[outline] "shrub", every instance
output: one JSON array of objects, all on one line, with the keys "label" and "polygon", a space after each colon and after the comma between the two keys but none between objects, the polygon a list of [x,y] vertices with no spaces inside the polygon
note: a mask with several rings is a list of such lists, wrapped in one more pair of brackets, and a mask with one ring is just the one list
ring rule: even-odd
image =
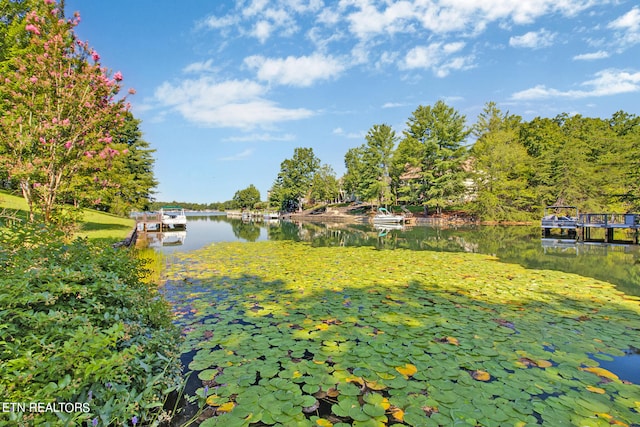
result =
[{"label": "shrub", "polygon": [[29,410],[3,413],[0,423],[38,425],[79,424],[84,422],[88,425],[130,424],[133,418],[140,424],[158,424],[165,396],[181,382],[179,356],[179,332],[171,321],[171,310],[154,285],[145,281],[145,262],[128,251],[114,249],[106,244],[95,244],[81,238],[65,245],[60,235],[43,228],[27,227],[0,230],[0,309],[0,394],[5,402],[25,403],[73,403],[80,406],[81,410],[37,413]]}]

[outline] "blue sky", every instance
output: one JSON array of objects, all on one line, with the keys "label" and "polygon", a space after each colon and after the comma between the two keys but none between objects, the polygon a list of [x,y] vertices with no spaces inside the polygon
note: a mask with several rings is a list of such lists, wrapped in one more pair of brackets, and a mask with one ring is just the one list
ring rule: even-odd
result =
[{"label": "blue sky", "polygon": [[285,158],[291,158],[295,147],[311,147],[322,162],[331,165],[340,177],[344,172],[343,156],[349,148],[361,145],[368,130],[375,124],[389,124],[400,136],[411,113],[420,105],[432,105],[440,99],[466,117],[471,126],[486,103],[493,100],[503,110],[529,119],[566,113],[605,118],[619,110],[640,114],[640,7],[635,0],[231,0],[177,2],[173,0],[100,1],[66,0],[67,14],[79,11],[82,19],[76,33],[100,54],[104,65],[123,74],[125,88],[134,88],[137,93],[130,98],[134,115],[141,120],[144,137],[156,150],[157,199],[207,203],[230,200],[236,191],[255,184],[264,200]]}]

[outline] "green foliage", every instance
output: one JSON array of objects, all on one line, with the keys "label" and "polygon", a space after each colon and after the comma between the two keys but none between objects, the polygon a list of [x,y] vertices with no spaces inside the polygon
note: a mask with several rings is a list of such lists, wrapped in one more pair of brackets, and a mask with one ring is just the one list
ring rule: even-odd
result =
[{"label": "green foliage", "polygon": [[374,201],[381,205],[391,202],[391,186],[390,170],[391,158],[397,139],[395,133],[389,125],[373,125],[366,136],[366,143],[356,149],[349,150],[345,157],[345,165],[347,169],[344,180],[347,192],[355,195],[357,199],[365,201]]},{"label": "green foliage", "polygon": [[311,184],[311,188],[310,197],[313,202],[329,202],[338,199],[340,194],[340,189],[339,182],[331,166],[324,164],[314,174]]},{"label": "green foliage", "polygon": [[[123,97],[119,97],[122,77],[119,72],[109,75],[99,61],[99,55],[84,42],[78,40],[73,30],[80,20],[78,16],[68,20],[63,16],[63,6],[53,2],[2,2],[0,43],[9,46],[3,54],[1,66],[3,77],[0,88],[0,177],[13,188],[18,188],[27,202],[30,220],[34,221],[38,215],[46,222],[69,224],[69,209],[59,209],[66,201],[76,205],[107,206],[119,213],[123,213],[149,195],[149,189],[154,185],[149,154],[144,142],[136,142],[139,133]],[[145,171],[140,175],[140,164]]]},{"label": "green foliage", "polygon": [[172,324],[170,309],[153,284],[142,279],[147,275],[145,263],[131,253],[79,239],[69,244],[61,243],[60,234],[43,227],[33,226],[0,230],[0,269],[4,272],[0,278],[0,327],[2,331],[0,358],[0,393],[7,402],[71,402],[86,403],[87,410],[70,413],[19,413],[3,414],[0,425],[42,425],[91,423],[94,418],[102,425],[124,424],[134,416],[146,423],[157,421],[167,393],[180,383],[180,366],[177,349],[179,332]]},{"label": "green foliage", "polygon": [[315,155],[312,148],[305,148],[297,147],[294,151],[294,156],[290,159],[285,159],[281,164],[281,169],[275,182],[272,187],[270,194],[269,201],[280,206],[281,210],[288,211],[298,210],[302,209],[303,198],[309,195],[310,190],[314,175],[320,166],[320,161]]},{"label": "green foliage", "polygon": [[398,200],[404,202],[420,203],[435,208],[438,213],[443,208],[459,203],[463,198],[465,191],[464,181],[466,176],[463,166],[467,150],[462,144],[470,132],[466,127],[466,118],[440,100],[433,106],[419,106],[407,123],[408,128],[404,133],[404,137],[393,160],[393,182],[397,184]]},{"label": "green foliage", "polygon": [[140,120],[134,118],[131,112],[125,110],[122,126],[113,130],[111,147],[120,154],[112,158],[107,167],[99,167],[81,170],[72,177],[68,184],[62,188],[60,198],[70,204],[98,209],[120,215],[126,215],[135,210],[141,211],[148,210],[153,188],[158,184],[154,177],[153,167],[155,150],[150,149],[149,143],[142,139],[142,134],[139,128]]},{"label": "green foliage", "polygon": [[530,183],[534,174],[534,162],[518,139],[518,133],[520,125],[520,117],[504,115],[493,103],[488,103],[473,130],[478,138],[471,151],[472,165],[472,177],[474,184],[474,211],[485,220],[503,221],[526,220],[533,219],[532,211],[537,212],[535,187]]},{"label": "green foliage", "polygon": [[259,202],[261,198],[259,190],[252,184],[244,190],[238,190],[233,197],[234,207],[237,208],[251,209]]}]

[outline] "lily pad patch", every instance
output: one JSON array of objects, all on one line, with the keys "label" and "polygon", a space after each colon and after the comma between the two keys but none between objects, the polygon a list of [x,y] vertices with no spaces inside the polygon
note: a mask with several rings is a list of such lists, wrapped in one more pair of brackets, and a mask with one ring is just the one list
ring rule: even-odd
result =
[{"label": "lily pad patch", "polygon": [[640,417],[640,385],[621,381],[614,372],[601,367],[594,355],[617,355],[629,347],[640,348],[640,305],[633,299],[626,298],[607,283],[559,272],[529,270],[475,254],[418,252],[403,250],[379,252],[366,247],[315,248],[301,242],[220,243],[176,258],[166,271],[166,296],[174,305],[178,322],[185,332],[184,352],[195,352],[188,366],[202,383],[198,396],[208,387],[209,396],[201,402],[209,417],[203,426],[297,425],[314,426],[439,425],[571,425],[576,422],[638,425]]}]

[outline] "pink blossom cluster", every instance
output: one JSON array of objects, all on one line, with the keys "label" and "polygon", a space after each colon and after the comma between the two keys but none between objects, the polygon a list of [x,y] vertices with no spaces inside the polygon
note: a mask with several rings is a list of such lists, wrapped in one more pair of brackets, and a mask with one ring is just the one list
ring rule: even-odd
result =
[{"label": "pink blossom cluster", "polygon": [[38,28],[33,24],[27,24],[25,28],[25,30],[32,33],[36,35],[40,35],[40,32]]},{"label": "pink blossom cluster", "polygon": [[110,147],[105,147],[99,154],[100,158],[104,159],[111,158],[112,158],[120,154],[121,153],[117,150],[113,149]]}]

